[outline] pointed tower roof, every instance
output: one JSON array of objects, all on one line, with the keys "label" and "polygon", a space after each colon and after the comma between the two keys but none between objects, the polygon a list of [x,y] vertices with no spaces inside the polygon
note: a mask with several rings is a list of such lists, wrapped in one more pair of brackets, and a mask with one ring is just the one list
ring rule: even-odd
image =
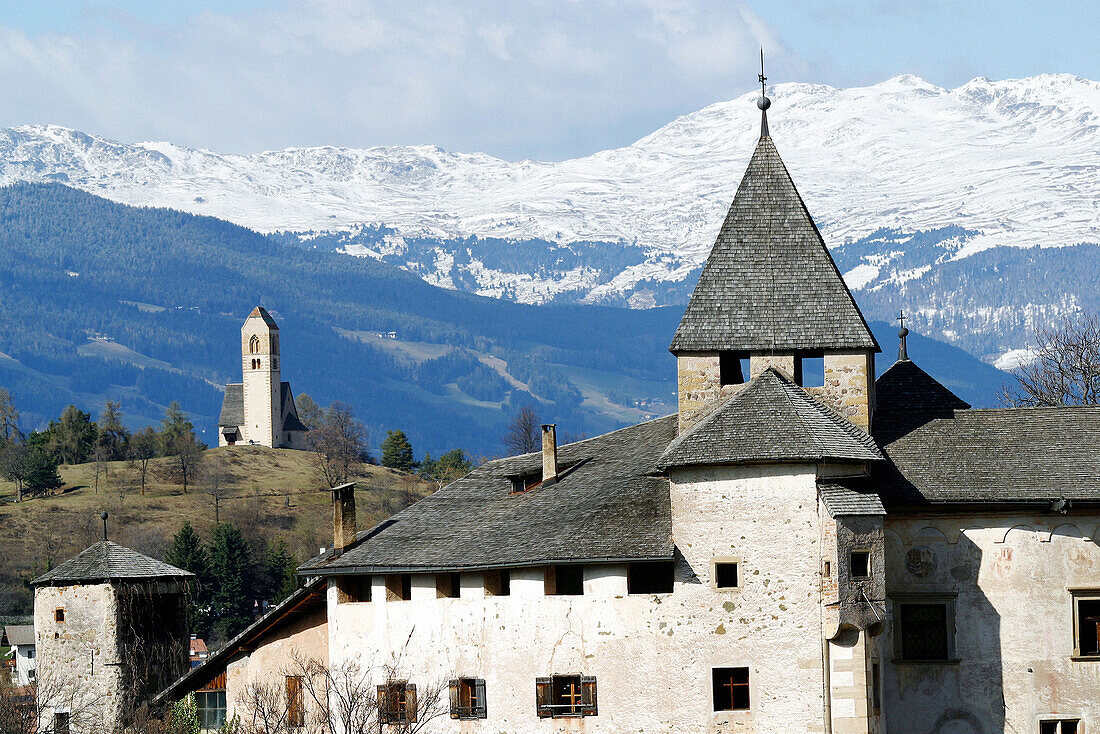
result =
[{"label": "pointed tower roof", "polygon": [[32,581],[33,586],[50,585],[54,586],[93,583],[103,583],[116,580],[178,579],[183,580],[193,577],[192,573],[144,555],[108,540],[102,540]]},{"label": "pointed tower roof", "polygon": [[669,349],[673,352],[740,350],[865,349],[879,351],[879,347],[853,299],[769,134],[766,109],[762,109],[761,136]]},{"label": "pointed tower roof", "polygon": [[279,328],[266,309],[261,306],[256,306],[246,320],[254,318],[261,318],[267,326],[274,330],[278,330]]}]

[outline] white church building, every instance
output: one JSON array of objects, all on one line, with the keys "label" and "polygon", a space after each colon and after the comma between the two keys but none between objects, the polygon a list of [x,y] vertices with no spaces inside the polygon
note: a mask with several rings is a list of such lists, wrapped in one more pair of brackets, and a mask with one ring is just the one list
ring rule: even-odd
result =
[{"label": "white church building", "polygon": [[306,449],[306,429],[298,418],[290,383],[281,380],[280,361],[279,327],[264,307],[258,306],[248,315],[241,329],[242,382],[226,384],[219,422],[219,446],[254,444],[278,448]]}]

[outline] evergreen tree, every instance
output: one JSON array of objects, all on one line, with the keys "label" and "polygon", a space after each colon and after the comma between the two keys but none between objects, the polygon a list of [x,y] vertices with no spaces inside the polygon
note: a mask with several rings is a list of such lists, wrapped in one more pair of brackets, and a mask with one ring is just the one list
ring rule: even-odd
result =
[{"label": "evergreen tree", "polygon": [[97,441],[107,461],[116,461],[125,459],[127,444],[131,435],[122,423],[119,403],[108,400],[98,422],[98,434]]},{"label": "evergreen tree", "polygon": [[223,523],[215,527],[208,547],[209,571],[211,586],[211,606],[214,630],[227,640],[245,628],[252,620],[253,592],[256,584],[249,548],[239,528],[233,524]]},{"label": "evergreen tree", "polygon": [[175,450],[186,442],[188,436],[194,441],[194,428],[188,417],[187,413],[183,411],[177,400],[172,402],[165,412],[160,433],[161,455],[166,456],[174,455]]},{"label": "evergreen tree", "polygon": [[196,578],[191,587],[191,630],[197,634],[206,635],[210,629],[210,604],[211,590],[209,563],[206,550],[197,534],[189,522],[185,521],[178,533],[174,536],[172,546],[166,558],[167,563],[195,574]]},{"label": "evergreen tree", "polygon": [[51,421],[46,430],[48,438],[48,450],[55,455],[60,463],[76,464],[85,462],[91,454],[98,431],[89,414],[80,410],[74,405],[69,405],[63,412],[57,421]]},{"label": "evergreen tree", "polygon": [[269,544],[266,555],[264,572],[266,589],[266,595],[273,604],[277,604],[291,595],[298,588],[298,582],[296,574],[296,564],[286,545],[285,541],[279,540],[278,542]]},{"label": "evergreen tree", "polygon": [[388,430],[387,436],[382,445],[382,458],[381,462],[383,466],[404,472],[412,472],[416,467],[412,447],[403,431],[399,430]]},{"label": "evergreen tree", "polygon": [[26,471],[23,481],[24,491],[34,494],[45,494],[52,490],[62,487],[64,483],[59,474],[57,462],[51,454],[39,447],[31,447],[28,452]]},{"label": "evergreen tree", "polygon": [[441,486],[447,484],[468,474],[473,469],[473,463],[467,456],[464,450],[456,448],[441,455],[438,459],[434,459],[428,454],[420,464],[420,473],[426,477],[436,482]]}]

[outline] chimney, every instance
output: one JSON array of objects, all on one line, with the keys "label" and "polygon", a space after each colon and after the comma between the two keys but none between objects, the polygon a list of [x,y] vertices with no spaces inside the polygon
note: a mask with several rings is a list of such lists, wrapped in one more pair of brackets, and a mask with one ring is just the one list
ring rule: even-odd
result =
[{"label": "chimney", "polygon": [[542,482],[543,486],[548,486],[556,482],[558,474],[556,428],[555,424],[545,424],[541,426],[542,432],[542,453],[543,461]]},{"label": "chimney", "polygon": [[356,513],[354,491],[355,483],[351,482],[332,488],[333,502],[333,513],[334,553],[338,556],[356,540]]}]

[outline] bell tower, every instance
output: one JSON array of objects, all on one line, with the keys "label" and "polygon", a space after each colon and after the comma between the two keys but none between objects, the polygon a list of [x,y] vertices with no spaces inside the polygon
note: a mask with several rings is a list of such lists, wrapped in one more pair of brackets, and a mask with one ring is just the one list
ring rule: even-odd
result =
[{"label": "bell tower", "polygon": [[279,329],[269,313],[262,306],[257,306],[247,318],[241,330],[243,389],[243,405],[244,435],[247,439],[266,446],[279,446],[283,442],[281,434],[282,422],[280,357],[279,346]]}]

